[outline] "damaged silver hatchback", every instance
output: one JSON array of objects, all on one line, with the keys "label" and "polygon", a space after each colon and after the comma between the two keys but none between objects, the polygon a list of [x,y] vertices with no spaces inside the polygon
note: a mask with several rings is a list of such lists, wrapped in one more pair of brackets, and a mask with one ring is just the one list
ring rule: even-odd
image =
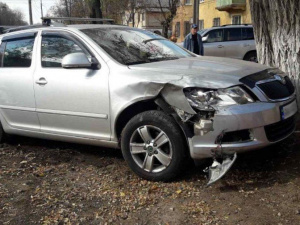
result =
[{"label": "damaged silver hatchback", "polygon": [[215,159],[210,171],[211,180],[215,180],[222,176],[236,158],[236,154],[264,147],[285,139],[294,132],[297,109],[295,89],[289,78],[279,70],[254,63],[224,58],[199,57],[179,47],[175,44],[151,32],[122,26],[104,25],[74,25],[62,27],[44,27],[18,31],[0,36],[0,118],[1,122],[0,137],[2,141],[5,133],[117,148],[121,148],[124,158],[132,170],[144,179],[165,181],[172,179],[182,170],[188,159],[201,160],[207,158]]}]

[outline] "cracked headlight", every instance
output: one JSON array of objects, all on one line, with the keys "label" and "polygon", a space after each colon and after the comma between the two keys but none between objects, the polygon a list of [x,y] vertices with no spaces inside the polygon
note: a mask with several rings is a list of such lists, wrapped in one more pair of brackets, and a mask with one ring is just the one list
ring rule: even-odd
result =
[{"label": "cracked headlight", "polygon": [[221,89],[214,91],[206,91],[202,89],[198,89],[196,88],[189,91],[186,91],[185,94],[191,106],[199,110],[211,111],[215,111],[214,106],[226,106],[240,104],[240,105],[254,102],[254,101],[250,95],[240,87],[238,86],[237,86],[225,89]]}]

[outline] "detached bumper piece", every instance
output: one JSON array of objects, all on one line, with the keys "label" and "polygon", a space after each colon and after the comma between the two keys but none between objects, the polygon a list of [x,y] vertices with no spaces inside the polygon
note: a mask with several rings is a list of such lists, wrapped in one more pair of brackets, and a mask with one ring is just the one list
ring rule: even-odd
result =
[{"label": "detached bumper piece", "polygon": [[213,163],[208,169],[208,182],[207,186],[209,186],[221,179],[221,178],[225,176],[225,175],[230,169],[236,160],[237,159],[237,155],[236,153],[232,156],[227,156],[223,159],[222,163],[218,162],[215,158]]}]

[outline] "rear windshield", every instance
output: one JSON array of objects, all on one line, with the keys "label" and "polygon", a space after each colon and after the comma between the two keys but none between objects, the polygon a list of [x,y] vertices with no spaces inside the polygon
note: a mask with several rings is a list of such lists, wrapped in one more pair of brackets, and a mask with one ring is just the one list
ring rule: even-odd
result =
[{"label": "rear windshield", "polygon": [[120,63],[126,65],[131,65],[178,59],[180,58],[195,57],[194,55],[183,49],[178,46],[172,42],[158,35],[148,31],[141,30],[135,29],[125,28],[102,28],[86,29],[80,30],[94,40],[99,46],[103,49],[113,58]]}]

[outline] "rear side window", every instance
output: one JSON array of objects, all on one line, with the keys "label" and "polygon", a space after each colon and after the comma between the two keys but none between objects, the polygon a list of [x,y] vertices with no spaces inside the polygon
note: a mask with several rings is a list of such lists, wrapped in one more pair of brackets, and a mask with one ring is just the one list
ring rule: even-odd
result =
[{"label": "rear side window", "polygon": [[243,28],[242,31],[242,39],[245,40],[254,40],[254,32],[252,28]]},{"label": "rear side window", "polygon": [[31,66],[32,58],[32,54],[34,42],[34,37],[30,37],[26,38],[3,41],[0,48],[0,66],[3,67],[29,67]]},{"label": "rear side window", "polygon": [[45,67],[52,67],[56,68],[58,67],[62,67],[61,63],[63,58],[67,55],[72,53],[76,53],[80,52],[85,53],[80,46],[75,43],[74,41],[67,39],[63,37],[53,36],[43,36],[42,41],[41,53],[42,61],[42,66]]},{"label": "rear side window", "polygon": [[238,41],[242,40],[242,33],[241,28],[227,28],[229,29],[225,29],[225,41]]}]

